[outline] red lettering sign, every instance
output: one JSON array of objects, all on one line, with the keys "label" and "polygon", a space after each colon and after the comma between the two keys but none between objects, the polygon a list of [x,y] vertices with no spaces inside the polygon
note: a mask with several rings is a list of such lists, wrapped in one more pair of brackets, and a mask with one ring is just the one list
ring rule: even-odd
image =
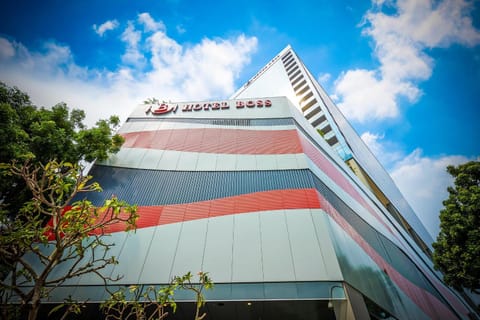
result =
[{"label": "red lettering sign", "polygon": [[174,106],[172,105],[170,106],[167,104],[162,103],[160,106],[152,111],[150,112],[155,115],[159,115],[168,113],[172,111],[176,112],[178,105]]},{"label": "red lettering sign", "polygon": [[[213,111],[230,109],[229,103],[225,101],[220,102],[208,102],[201,104],[200,103],[194,104],[185,104],[181,107],[182,112],[203,111]],[[272,107],[272,101],[268,99],[264,100],[258,99],[260,100],[251,100],[243,101],[239,100],[235,101],[235,105],[237,109],[248,108],[255,108]],[[162,103],[154,110],[154,106],[150,106],[146,111],[146,113],[150,112],[154,115],[162,115],[173,111],[174,113],[178,110],[178,105],[173,105],[166,103]]]},{"label": "red lettering sign", "polygon": [[194,105],[187,104],[183,106],[182,111],[183,112],[188,111],[192,111],[192,109]]}]

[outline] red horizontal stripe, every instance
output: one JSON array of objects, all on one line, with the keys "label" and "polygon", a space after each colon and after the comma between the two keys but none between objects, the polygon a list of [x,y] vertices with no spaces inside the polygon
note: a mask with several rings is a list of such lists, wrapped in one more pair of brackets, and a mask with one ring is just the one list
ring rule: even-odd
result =
[{"label": "red horizontal stripe", "polygon": [[175,129],[152,131],[131,132],[122,135],[126,139],[122,147],[131,148],[140,148],[181,151],[210,153],[233,154],[284,154],[301,153],[302,151],[297,131],[295,130],[248,130],[213,128],[193,128],[191,129]]},{"label": "red horizontal stripe", "polygon": [[[137,221],[137,228],[142,228],[201,219],[242,213],[272,210],[293,209],[320,208],[320,204],[315,189],[288,189],[284,190],[276,190],[259,192],[217,199],[184,204],[179,204],[160,206],[142,206],[138,208],[139,217]],[[107,226],[104,232],[109,233],[124,231],[126,226],[123,223]]]}]

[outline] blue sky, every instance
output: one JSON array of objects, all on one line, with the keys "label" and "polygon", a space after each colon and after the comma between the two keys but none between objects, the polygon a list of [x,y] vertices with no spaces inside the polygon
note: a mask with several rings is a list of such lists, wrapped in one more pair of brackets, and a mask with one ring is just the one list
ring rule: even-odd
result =
[{"label": "blue sky", "polygon": [[344,1],[297,0],[292,2],[260,1],[186,1],[182,0],[148,1],[105,0],[101,1],[21,1],[3,3],[0,15],[0,80],[28,92],[36,105],[49,106],[61,101],[67,102],[69,106],[86,110],[89,124],[115,113],[125,119],[134,106],[149,97],[176,100],[227,98],[289,43],[324,87],[394,178],[401,190],[434,235],[438,229],[437,215],[451,180],[445,172],[445,166],[479,158],[480,152],[480,135],[478,130],[480,90],[480,2],[460,0]]}]

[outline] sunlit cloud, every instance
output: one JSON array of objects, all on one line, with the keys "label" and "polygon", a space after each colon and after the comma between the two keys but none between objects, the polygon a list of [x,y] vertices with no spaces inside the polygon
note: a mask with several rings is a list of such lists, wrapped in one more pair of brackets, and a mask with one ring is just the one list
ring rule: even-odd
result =
[{"label": "sunlit cloud", "polygon": [[141,69],[145,64],[145,59],[144,55],[139,47],[139,44],[142,39],[142,31],[137,30],[133,22],[129,20],[127,27],[123,32],[121,36],[121,40],[125,43],[126,47],[125,53],[122,56],[122,62],[127,65],[133,66]]},{"label": "sunlit cloud", "polygon": [[447,173],[446,168],[449,165],[457,165],[472,160],[460,155],[441,156],[435,158],[423,156],[421,150],[417,149],[396,164],[395,168],[390,173],[393,179],[418,216],[434,239],[438,236],[440,223],[439,216],[440,211],[443,207],[442,201],[448,198],[447,186],[453,186],[453,178]]},{"label": "sunlit cloud", "polygon": [[[420,98],[422,93],[418,86],[420,82],[430,79],[434,62],[425,50],[429,48],[447,47],[453,44],[472,46],[480,44],[480,32],[472,25],[472,19],[470,15],[473,9],[472,3],[462,0],[445,0],[441,1],[425,0],[401,0],[394,2],[373,0],[373,8],[364,16],[363,35],[373,38],[375,46],[374,53],[380,64],[378,68],[373,70],[363,69],[348,70],[342,73],[336,81],[334,95],[337,99],[337,104],[351,120],[362,122],[398,117],[401,113],[399,103],[400,99],[405,99],[411,103],[415,102]],[[389,11],[394,10],[393,14],[387,14],[382,11],[386,6],[390,6]]]},{"label": "sunlit cloud", "polygon": [[[363,34],[374,39],[374,55],[379,61],[379,68],[346,70],[335,81],[334,96],[339,107],[350,120],[362,123],[401,117],[402,111],[399,101],[414,103],[423,96],[418,84],[431,78],[434,61],[426,52],[430,48],[441,48],[456,44],[467,46],[473,46],[480,43],[480,33],[473,25],[470,15],[473,9],[471,4],[462,0],[446,0],[442,1],[422,0],[400,0],[395,2],[379,0],[374,0],[372,9],[364,15]],[[439,229],[439,212],[442,207],[442,202],[447,196],[447,186],[453,181],[444,168],[448,165],[461,163],[467,161],[466,157],[455,155],[432,157],[423,156],[420,149],[415,150],[409,154],[405,153],[401,147],[385,139],[383,134],[368,132],[362,134],[362,138],[382,164],[387,168],[398,187],[434,239]],[[384,13],[386,6],[391,14]]]},{"label": "sunlit cloud", "polygon": [[235,82],[244,66],[249,63],[252,55],[257,50],[257,39],[243,34],[225,39],[218,38],[212,39],[204,38],[199,43],[180,44],[168,35],[163,22],[154,20],[149,13],[143,13],[126,22],[120,38],[125,46],[124,52],[119,53],[122,62],[114,70],[94,69],[80,65],[76,62],[69,46],[52,41],[46,42],[41,50],[34,51],[12,40],[0,36],[0,65],[2,72],[0,79],[8,84],[17,86],[28,93],[36,105],[48,107],[62,101],[73,107],[84,109],[87,114],[87,123],[91,125],[99,119],[116,113],[124,120],[134,108],[148,97],[155,97],[168,100],[211,99],[229,97],[235,88]]},{"label": "sunlit cloud", "polygon": [[384,134],[379,134],[366,131],[362,134],[361,138],[384,167],[388,170],[394,167],[398,161],[402,160],[406,155],[401,151],[401,147],[391,141],[386,140]]},{"label": "sunlit cloud", "polygon": [[329,82],[331,78],[331,74],[329,73],[322,73],[318,76],[317,80],[320,84],[324,86],[325,84]]},{"label": "sunlit cloud", "polygon": [[113,30],[119,27],[119,22],[116,20],[109,20],[98,26],[95,23],[92,27],[95,32],[96,33],[101,37],[103,37],[106,31]]},{"label": "sunlit cloud", "polygon": [[166,29],[164,23],[161,21],[156,21],[151,17],[149,13],[145,12],[138,15],[138,20],[144,27],[146,32],[151,31],[165,30]]},{"label": "sunlit cloud", "polygon": [[335,96],[342,100],[338,104],[340,108],[348,118],[361,122],[374,119],[396,118],[399,114],[399,110],[397,104],[397,96],[402,95],[407,96],[411,102],[417,99],[420,93],[419,89],[408,82],[395,81],[383,79],[380,72],[374,70],[356,69],[342,73],[335,83]]},{"label": "sunlit cloud", "polygon": [[4,38],[0,38],[0,58],[1,60],[5,60],[14,56],[15,54],[15,50],[13,45],[11,42]]},{"label": "sunlit cloud", "polygon": [[183,25],[177,25],[176,28],[177,33],[179,34],[183,34],[187,31]]},{"label": "sunlit cloud", "polygon": [[399,146],[390,141],[386,141],[383,135],[366,132],[361,137],[379,161],[386,167],[395,183],[407,201],[425,226],[434,240],[439,232],[439,213],[443,206],[442,202],[448,197],[447,187],[453,184],[453,178],[447,173],[446,168],[449,165],[457,165],[472,160],[460,155],[444,155],[436,157],[432,157],[424,156],[421,149],[416,149],[408,154],[404,153]]}]

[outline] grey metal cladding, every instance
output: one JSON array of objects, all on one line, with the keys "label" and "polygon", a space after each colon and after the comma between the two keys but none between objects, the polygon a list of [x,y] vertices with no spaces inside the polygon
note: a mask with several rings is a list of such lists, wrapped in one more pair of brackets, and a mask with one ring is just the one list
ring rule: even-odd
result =
[{"label": "grey metal cladding", "polygon": [[113,195],[130,203],[142,206],[175,204],[209,200],[256,192],[284,189],[292,189],[313,188],[310,171],[305,169],[295,170],[235,171],[174,171],[152,170],[125,168],[97,165],[89,172],[101,186],[104,191],[97,193],[88,193],[88,199],[96,205],[100,205]]}]

